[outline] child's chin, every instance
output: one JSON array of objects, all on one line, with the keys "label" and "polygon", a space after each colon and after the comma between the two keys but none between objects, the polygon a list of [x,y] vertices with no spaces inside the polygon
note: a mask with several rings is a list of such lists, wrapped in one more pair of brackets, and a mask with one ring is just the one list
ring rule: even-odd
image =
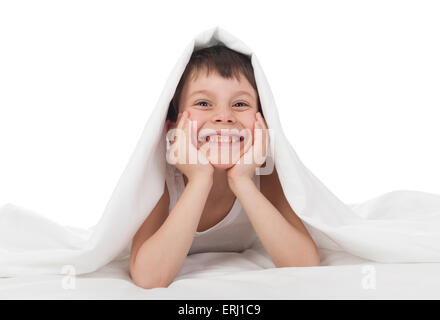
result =
[{"label": "child's chin", "polygon": [[234,166],[233,162],[232,164],[228,163],[215,163],[211,162],[211,165],[215,168],[213,169],[222,170],[227,170]]},{"label": "child's chin", "polygon": [[[210,149],[208,149],[208,151],[205,155],[208,160],[215,169],[220,170],[227,170],[233,167],[237,162],[240,158],[242,154],[237,150],[229,150],[226,155],[223,153],[224,149],[218,149],[218,151],[214,148]],[[223,159],[222,160],[222,156],[227,156],[225,157],[229,160]]]}]

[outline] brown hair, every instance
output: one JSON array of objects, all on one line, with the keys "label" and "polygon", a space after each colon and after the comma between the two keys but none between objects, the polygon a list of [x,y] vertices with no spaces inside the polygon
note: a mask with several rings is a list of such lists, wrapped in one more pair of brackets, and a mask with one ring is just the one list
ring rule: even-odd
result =
[{"label": "brown hair", "polygon": [[178,109],[181,93],[184,85],[187,79],[192,73],[194,71],[193,77],[196,76],[199,71],[207,67],[207,72],[209,75],[210,69],[217,71],[223,78],[230,79],[234,77],[238,80],[241,73],[250,83],[257,93],[258,110],[263,115],[262,111],[253,69],[250,57],[241,53],[235,51],[223,45],[216,45],[209,47],[194,51],[183,73],[169,106],[166,120],[177,121]]}]

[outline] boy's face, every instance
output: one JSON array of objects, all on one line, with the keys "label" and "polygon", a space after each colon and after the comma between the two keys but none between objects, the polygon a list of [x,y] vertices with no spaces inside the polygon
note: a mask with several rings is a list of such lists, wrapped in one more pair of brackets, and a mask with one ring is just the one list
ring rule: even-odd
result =
[{"label": "boy's face", "polygon": [[[230,79],[225,79],[215,71],[210,70],[209,76],[206,73],[206,69],[200,71],[195,79],[191,75],[183,86],[180,99],[179,112],[188,111],[190,120],[196,121],[197,125],[197,147],[198,149],[207,142],[203,137],[207,134],[212,134],[213,130],[223,130],[222,133],[234,132],[238,133],[248,132],[248,138],[253,139],[255,116],[258,111],[257,97],[257,93],[252,86],[244,76],[240,74],[240,81],[234,78]],[[219,144],[215,144],[219,154],[226,148],[230,149],[228,154],[232,154],[232,145]],[[226,169],[231,167],[234,163],[222,164],[219,159],[218,164],[212,163],[214,167]],[[244,152],[244,141],[240,141],[240,158]],[[214,137],[210,137],[211,143],[216,139]],[[170,126],[175,127],[175,123]]]}]

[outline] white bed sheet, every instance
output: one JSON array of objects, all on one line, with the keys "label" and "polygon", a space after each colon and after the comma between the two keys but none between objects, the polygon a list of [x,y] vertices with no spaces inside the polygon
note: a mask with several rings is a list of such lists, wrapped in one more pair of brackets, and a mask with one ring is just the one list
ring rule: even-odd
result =
[{"label": "white bed sheet", "polygon": [[[181,299],[185,300],[200,299],[247,299],[280,300],[301,299],[440,299],[440,263],[424,263],[384,264],[359,258],[344,252],[325,249],[321,249],[321,267],[302,267],[276,268],[265,251],[263,256],[260,248],[253,248],[240,253],[201,253],[188,256],[174,282],[167,288],[143,289],[134,285],[129,276],[129,263],[127,258],[113,262],[92,273],[77,275],[73,281],[66,282],[66,275],[37,275],[6,278],[0,278],[0,299],[66,299],[70,300],[83,299],[132,299],[159,300]],[[365,283],[368,271],[370,280],[374,279],[375,288],[371,288],[372,281]],[[370,288],[363,288],[365,284],[370,284]]]}]

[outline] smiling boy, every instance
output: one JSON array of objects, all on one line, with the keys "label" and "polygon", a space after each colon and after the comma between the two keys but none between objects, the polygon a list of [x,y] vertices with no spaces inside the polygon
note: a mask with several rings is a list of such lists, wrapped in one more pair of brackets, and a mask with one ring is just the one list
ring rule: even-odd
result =
[{"label": "smiling boy", "polygon": [[[260,176],[260,189],[252,179],[261,163],[244,161],[248,154],[256,155],[255,150],[261,150],[261,156],[265,157],[267,131],[268,127],[264,120],[251,64],[247,57],[221,45],[194,52],[181,78],[171,103],[167,117],[166,130],[175,129],[180,132],[171,144],[171,150],[177,150],[179,161],[173,165],[184,175],[185,189],[171,212],[168,212],[169,192],[166,185],[162,197],[133,238],[130,265],[131,276],[135,284],[145,288],[168,287],[179,271],[189,251],[195,233],[210,229],[224,219],[237,199],[249,218],[257,235],[276,267],[317,266],[320,262],[318,250],[310,235],[286,199],[275,168],[271,174]],[[189,164],[188,158],[175,147],[183,145],[198,154],[198,159],[207,160]],[[230,138],[227,133],[249,133],[240,139]],[[224,153],[228,155],[226,161],[218,161]],[[262,135],[256,135],[254,130],[261,130]],[[189,128],[196,128],[191,137]]]}]

